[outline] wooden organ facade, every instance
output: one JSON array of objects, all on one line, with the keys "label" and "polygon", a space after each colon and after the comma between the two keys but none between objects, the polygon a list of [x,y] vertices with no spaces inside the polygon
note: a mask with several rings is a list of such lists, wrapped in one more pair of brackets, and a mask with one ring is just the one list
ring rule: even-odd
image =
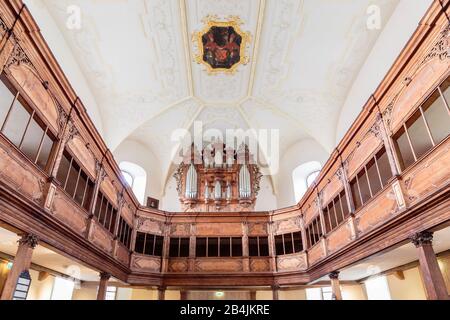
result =
[{"label": "wooden organ facade", "polygon": [[248,147],[244,143],[236,150],[220,142],[213,142],[200,151],[194,145],[188,150],[183,162],[178,167],[174,176],[177,182],[177,188],[183,211],[188,212],[253,212],[258,193],[261,176],[258,166],[254,161]]},{"label": "wooden organ facade", "polygon": [[[193,167],[186,163],[180,171],[180,196],[186,211],[175,214],[141,206],[121,176],[118,165],[89,118],[85,109],[51,53],[30,13],[20,0],[7,0],[0,3],[0,70],[1,74],[0,125],[0,224],[8,229],[26,234],[17,257],[25,266],[36,243],[43,243],[68,256],[102,272],[102,284],[111,276],[132,285],[167,287],[225,287],[232,283],[236,286],[279,287],[305,284],[387,249],[409,241],[413,235],[418,246],[426,242],[420,235],[448,226],[450,221],[450,148],[449,127],[450,1],[435,1],[401,54],[328,160],[315,183],[296,206],[267,212],[253,212],[252,203],[241,202],[256,197],[254,188],[244,197],[239,196],[240,169],[237,164],[219,167],[202,164]],[[212,187],[218,180],[221,188],[216,198],[205,198],[204,186]],[[440,297],[433,288],[426,288],[430,298]],[[253,170],[249,169],[250,180],[254,181]],[[231,184],[231,198],[225,192]],[[10,298],[8,290],[1,298]],[[250,190],[242,187],[242,195]],[[250,210],[241,209],[245,203]]]}]

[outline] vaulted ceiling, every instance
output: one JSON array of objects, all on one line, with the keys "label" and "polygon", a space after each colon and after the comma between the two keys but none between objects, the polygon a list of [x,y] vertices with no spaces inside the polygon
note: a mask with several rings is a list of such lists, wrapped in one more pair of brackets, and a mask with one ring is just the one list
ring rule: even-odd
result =
[{"label": "vaulted ceiling", "polygon": [[[104,138],[112,151],[128,138],[146,145],[158,158],[165,170],[169,169],[172,148],[171,133],[178,128],[192,129],[194,121],[201,120],[207,128],[280,129],[280,155],[294,143],[305,138],[313,139],[328,152],[335,148],[337,124],[342,107],[354,82],[384,27],[398,4],[398,0],[116,0],[27,0],[34,8],[48,12],[77,63],[97,106]],[[225,21],[229,16],[238,16],[243,23],[241,29],[251,34],[251,41],[247,49],[250,59],[248,64],[239,66],[235,74],[207,74],[205,65],[195,62],[196,47],[192,36],[204,27],[203,18],[212,14]],[[69,29],[66,25],[69,15],[66,9],[73,4],[81,8],[81,29]],[[374,29],[367,28],[368,7],[375,4],[380,9],[381,27]],[[37,17],[38,24],[49,24],[46,19]],[[51,33],[43,29],[44,36]]]}]

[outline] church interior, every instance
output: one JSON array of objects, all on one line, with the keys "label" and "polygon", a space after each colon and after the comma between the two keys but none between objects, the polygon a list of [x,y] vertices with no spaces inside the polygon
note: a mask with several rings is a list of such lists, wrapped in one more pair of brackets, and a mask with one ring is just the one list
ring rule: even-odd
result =
[{"label": "church interior", "polygon": [[450,0],[1,0],[0,7],[0,300],[449,300],[450,287]]}]

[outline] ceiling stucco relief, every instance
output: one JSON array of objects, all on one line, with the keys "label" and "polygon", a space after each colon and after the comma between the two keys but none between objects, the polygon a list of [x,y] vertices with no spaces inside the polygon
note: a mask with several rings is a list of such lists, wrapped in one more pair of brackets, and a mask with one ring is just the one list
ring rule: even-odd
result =
[{"label": "ceiling stucco relief", "polygon": [[[360,70],[399,0],[113,0],[40,0],[44,3],[77,60],[99,107],[104,128],[104,137],[111,150],[128,138],[144,143],[155,154],[162,165],[163,175],[168,176],[173,146],[170,134],[179,127],[191,130],[195,120],[202,121],[206,129],[278,129],[280,133],[280,157],[297,141],[312,138],[329,152],[335,147],[336,126],[341,109]],[[206,66],[195,62],[196,47],[192,40],[194,33],[204,29],[204,18],[215,15],[222,22],[235,15],[242,21],[241,29],[252,36],[246,51],[250,63],[238,67],[235,74],[208,74]],[[67,9],[69,5],[80,6],[84,25],[79,31],[66,29]],[[381,29],[368,31],[366,25],[368,5],[378,5],[382,13]]]}]

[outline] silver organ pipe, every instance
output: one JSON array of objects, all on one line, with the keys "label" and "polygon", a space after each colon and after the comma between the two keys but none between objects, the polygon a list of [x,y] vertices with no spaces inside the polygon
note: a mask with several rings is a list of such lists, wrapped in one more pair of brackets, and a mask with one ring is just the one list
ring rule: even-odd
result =
[{"label": "silver organ pipe", "polygon": [[185,197],[189,199],[196,199],[198,194],[197,185],[197,172],[195,167],[192,163],[189,167],[187,174],[186,182],[186,186]]},{"label": "silver organ pipe", "polygon": [[246,199],[251,197],[250,175],[247,165],[242,165],[239,175],[239,192],[240,198]]}]

